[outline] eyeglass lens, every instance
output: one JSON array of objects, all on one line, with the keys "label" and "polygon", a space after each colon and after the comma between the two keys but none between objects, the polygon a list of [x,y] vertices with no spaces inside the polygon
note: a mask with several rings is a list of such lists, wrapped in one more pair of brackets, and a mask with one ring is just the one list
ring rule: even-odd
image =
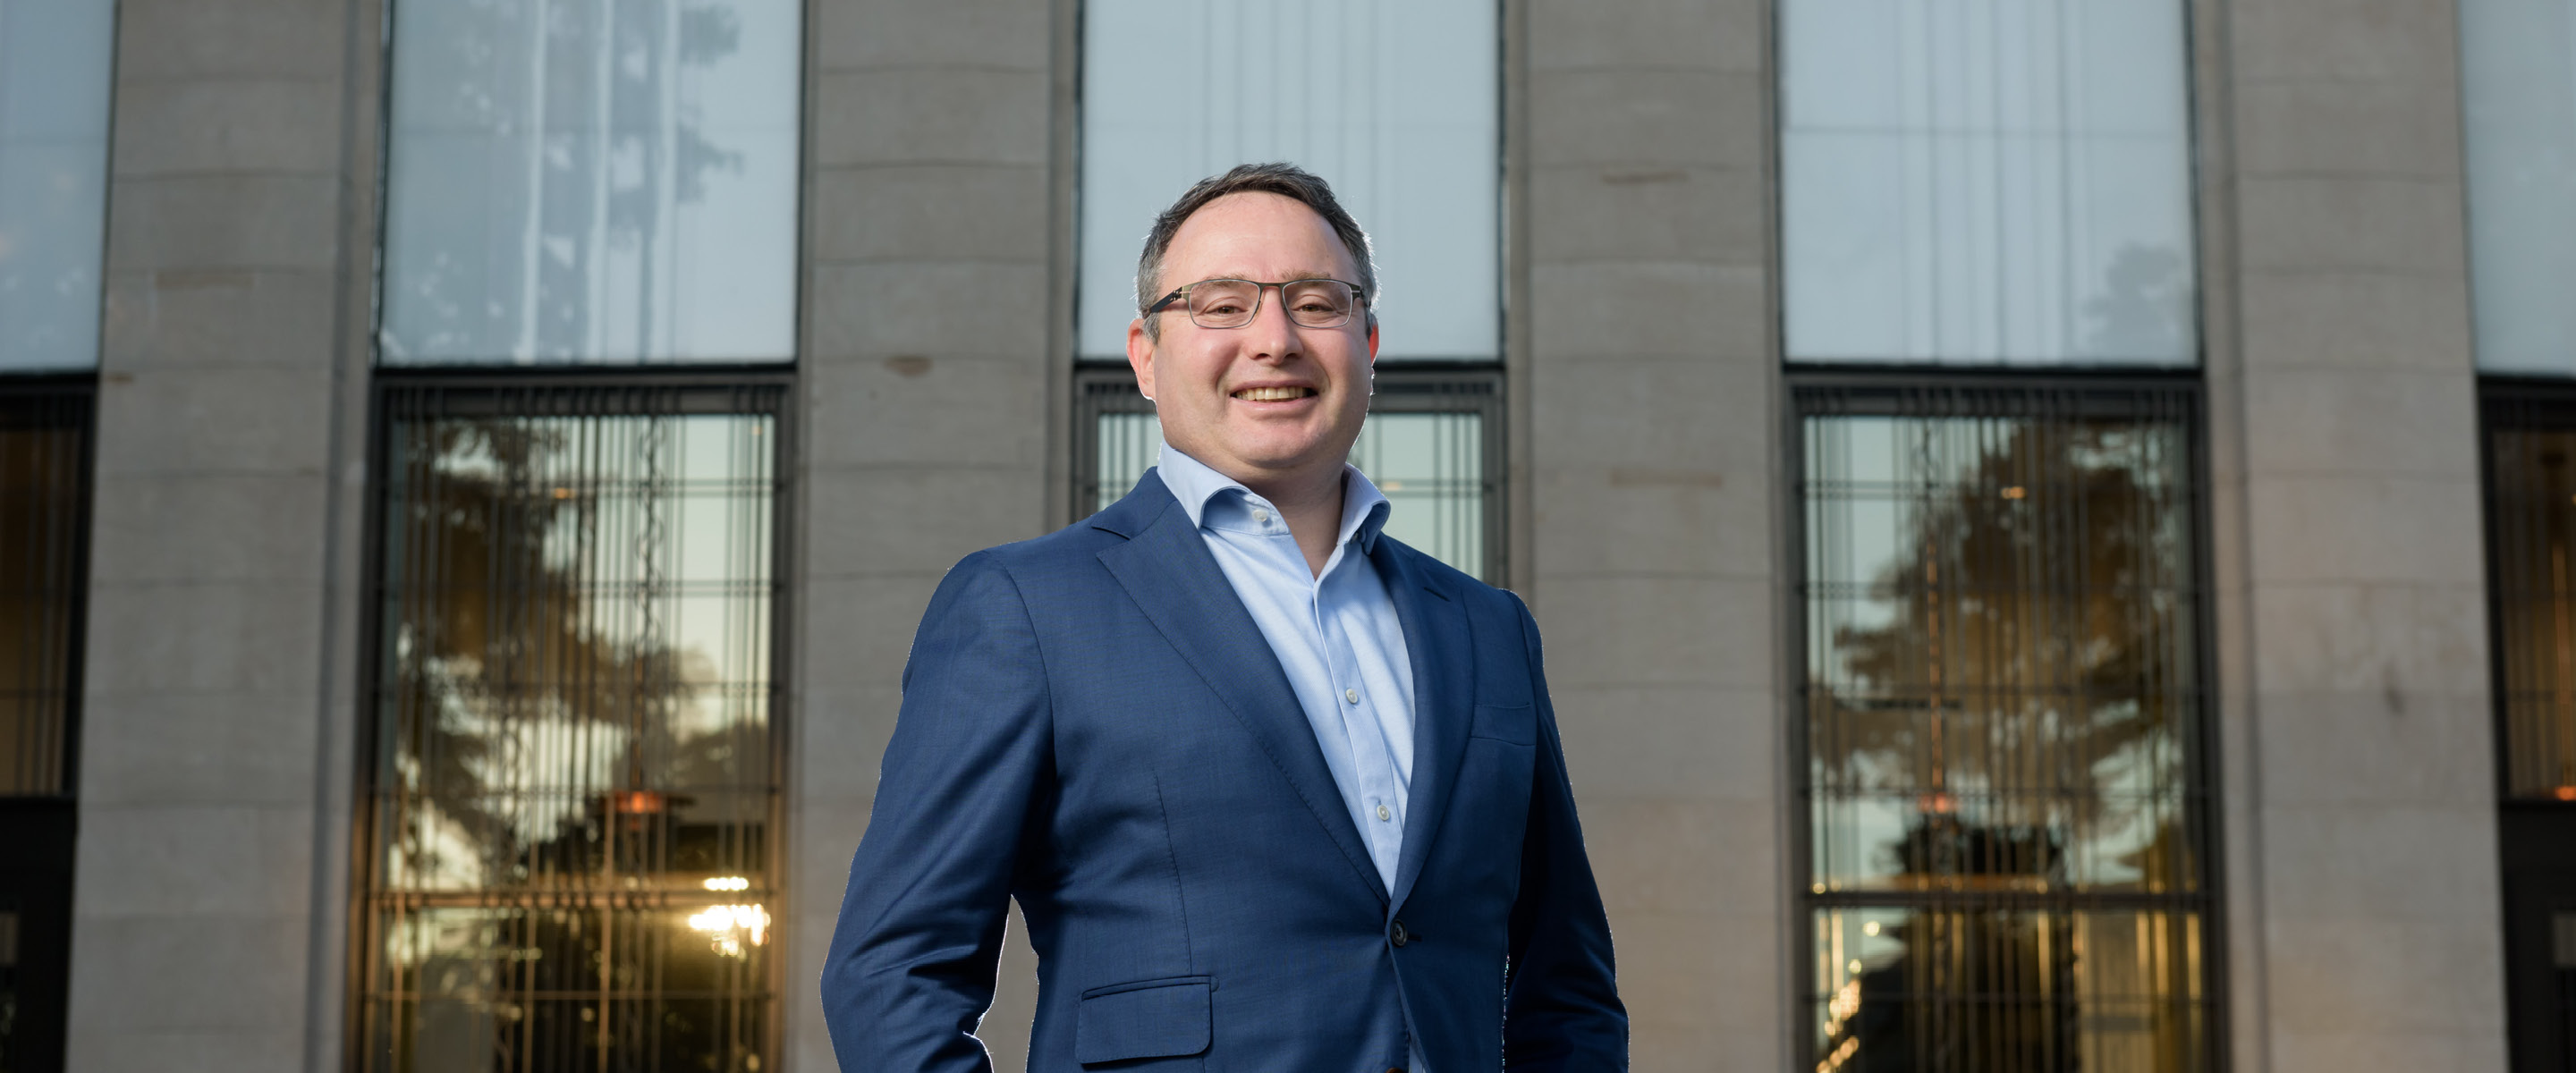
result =
[{"label": "eyeglass lens", "polygon": [[[1250,323],[1257,314],[1264,286],[1247,280],[1207,280],[1193,286],[1188,293],[1188,312],[1193,322],[1203,328],[1236,328]],[[1279,284],[1284,309],[1291,320],[1300,326],[1321,328],[1341,326],[1349,321],[1354,303],[1353,289],[1346,283],[1327,279],[1308,279]]]}]

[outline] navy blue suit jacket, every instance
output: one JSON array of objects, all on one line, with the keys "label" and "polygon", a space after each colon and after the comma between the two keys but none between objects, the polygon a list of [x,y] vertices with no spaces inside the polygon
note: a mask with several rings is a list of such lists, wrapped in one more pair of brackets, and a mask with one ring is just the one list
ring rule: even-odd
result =
[{"label": "navy blue suit jacket", "polygon": [[1385,537],[1372,554],[1404,628],[1417,690],[1412,803],[1392,892],[1373,865],[1277,659],[1176,499],[1152,472],[1127,497],[1088,520],[1043,538],[975,553],[950,571],[930,602],[905,671],[902,707],[821,982],[827,1021],[844,1070],[960,1073],[988,1068],[972,1032],[990,1003],[1009,898],[1018,899],[1039,959],[1040,992],[1028,1068],[1376,1073],[1404,1065],[1414,1035],[1432,1072],[1625,1069],[1627,1017],[1615,991],[1610,934],[1580,836],[1532,620],[1520,601]]}]

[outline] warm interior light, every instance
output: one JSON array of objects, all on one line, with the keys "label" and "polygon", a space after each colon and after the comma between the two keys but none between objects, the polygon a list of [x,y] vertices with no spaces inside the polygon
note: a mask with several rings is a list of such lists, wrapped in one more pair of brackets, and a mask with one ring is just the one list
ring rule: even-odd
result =
[{"label": "warm interior light", "polygon": [[568,499],[573,497],[574,493],[571,488],[559,486],[552,489],[553,498],[560,500]]},{"label": "warm interior light", "polygon": [[610,794],[612,809],[617,813],[637,814],[658,813],[666,811],[668,807],[667,795],[657,791],[643,790],[615,791]]},{"label": "warm interior light", "polygon": [[2563,785],[2555,788],[2554,795],[2558,800],[2576,802],[2576,785]]},{"label": "warm interior light", "polygon": [[2020,500],[2026,498],[2027,492],[2024,486],[2006,486],[2001,492],[2001,497],[2010,500]]},{"label": "warm interior light", "polygon": [[765,944],[766,930],[771,918],[760,905],[720,905],[710,907],[687,918],[688,927],[712,936],[711,947],[721,955],[738,957],[743,955],[745,940],[754,945]]},{"label": "warm interior light", "polygon": [[1878,936],[1881,932],[1881,925],[1875,921],[1865,923],[1863,931],[1866,935],[1873,936]]},{"label": "warm interior light", "polygon": [[708,878],[703,881],[704,888],[713,891],[739,891],[748,889],[750,883],[746,877],[734,876]]}]

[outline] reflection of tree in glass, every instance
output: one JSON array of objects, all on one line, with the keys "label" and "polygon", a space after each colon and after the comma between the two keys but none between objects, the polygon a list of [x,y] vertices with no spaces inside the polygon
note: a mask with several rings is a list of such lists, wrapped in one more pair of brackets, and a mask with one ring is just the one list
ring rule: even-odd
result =
[{"label": "reflection of tree in glass", "polygon": [[[2178,721],[2188,715],[2186,588],[2170,430],[2128,422],[1926,420],[1900,424],[1914,438],[1922,490],[1907,500],[1894,564],[1872,582],[1870,597],[1892,614],[1881,624],[1838,626],[1831,644],[1841,669],[1812,739],[1819,790],[1914,794],[1918,817],[1894,852],[1902,872],[1918,876],[2018,875],[2060,886],[2066,879],[2062,852],[2108,830],[2178,822]],[[1948,450],[1969,456],[1956,475],[1938,473],[1930,460]],[[2170,881],[2165,862],[2131,859],[2128,866]],[[2159,832],[2137,831],[2127,844],[2175,845]]]},{"label": "reflection of tree in glass", "polygon": [[406,121],[397,136],[398,176],[426,187],[397,203],[396,275],[408,283],[400,314],[433,321],[388,334],[389,346],[435,353],[556,359],[662,355],[670,350],[680,206],[705,202],[713,172],[741,169],[745,156],[710,139],[699,73],[719,66],[741,47],[741,19],[728,2],[557,0],[548,4],[470,3],[404,17],[418,22],[404,38],[408,66],[437,100],[394,102]]},{"label": "reflection of tree in glass", "polygon": [[[635,632],[635,603],[655,597],[603,576],[607,563],[636,550],[603,545],[621,526],[592,485],[572,483],[560,456],[581,446],[564,423],[463,419],[405,426],[406,486],[389,521],[396,555],[387,562],[400,613],[390,625],[389,699],[402,715],[395,759],[403,787],[463,834],[480,861],[441,861],[443,831],[425,815],[405,824],[394,851],[415,857],[407,871],[419,877],[479,865],[469,883],[511,883],[600,870],[613,789],[659,794],[675,757],[698,769],[733,743],[722,732],[682,735],[673,718],[707,672],[704,659],[673,651],[664,637]],[[621,872],[649,864],[621,852]]]}]

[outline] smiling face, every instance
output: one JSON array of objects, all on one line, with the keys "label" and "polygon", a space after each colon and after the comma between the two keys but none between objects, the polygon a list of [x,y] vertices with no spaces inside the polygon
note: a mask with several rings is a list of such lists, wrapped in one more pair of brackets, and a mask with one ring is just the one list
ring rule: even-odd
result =
[{"label": "smiling face", "polygon": [[[1165,439],[1175,448],[1271,499],[1337,477],[1365,417],[1378,338],[1364,311],[1337,328],[1308,328],[1290,321],[1277,288],[1265,289],[1255,320],[1240,328],[1201,329],[1177,303],[1158,313],[1160,340],[1147,336],[1142,317],[1130,324],[1127,350],[1142,392],[1155,401]],[[1190,216],[1179,228],[1165,253],[1159,286],[1163,293],[1203,279],[1228,278],[1269,282],[1318,277],[1357,280],[1356,262],[1321,215],[1293,198],[1249,191],[1216,199]]]}]

